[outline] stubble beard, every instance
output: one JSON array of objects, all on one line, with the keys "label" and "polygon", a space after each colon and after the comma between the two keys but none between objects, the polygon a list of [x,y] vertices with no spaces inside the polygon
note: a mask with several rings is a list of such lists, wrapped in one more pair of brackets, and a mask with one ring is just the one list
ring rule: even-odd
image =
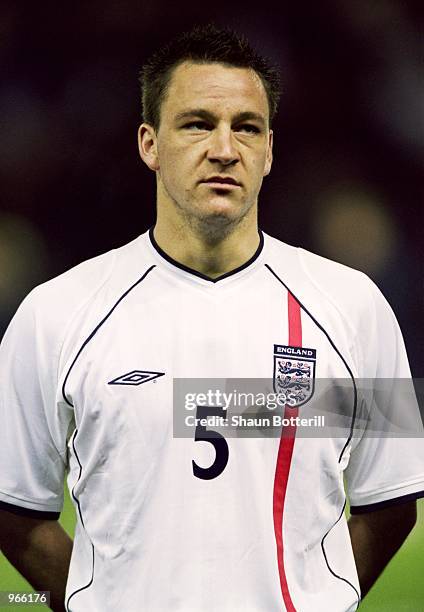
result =
[{"label": "stubble beard", "polygon": [[182,224],[189,227],[192,232],[201,238],[202,241],[211,246],[213,246],[219,243],[234,232],[239,225],[242,224],[255,202],[244,203],[243,209],[240,214],[235,217],[231,217],[224,213],[213,212],[209,213],[202,212],[199,207],[197,210],[188,204],[188,206],[181,205],[177,200],[171,198],[179,217],[181,218]]}]

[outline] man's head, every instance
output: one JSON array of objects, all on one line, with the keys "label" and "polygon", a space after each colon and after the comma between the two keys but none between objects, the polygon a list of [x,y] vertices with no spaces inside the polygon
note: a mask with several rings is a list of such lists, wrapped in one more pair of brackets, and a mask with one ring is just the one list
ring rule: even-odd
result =
[{"label": "man's head", "polygon": [[149,168],[156,172],[158,224],[165,220],[168,227],[187,226],[210,241],[220,240],[244,220],[252,227],[256,222],[256,205],[263,178],[269,173],[272,161],[272,133],[269,120],[275,112],[278,94],[277,78],[271,68],[250,49],[248,43],[233,33],[208,26],[184,35],[156,54],[143,71],[145,82],[150,82],[143,94],[145,120],[139,131],[139,143],[140,155]]},{"label": "man's head", "polygon": [[267,59],[257,54],[251,46],[246,38],[229,29],[219,29],[210,24],[202,27],[197,27],[190,31],[182,34],[160,49],[147,61],[142,70],[140,76],[142,96],[143,120],[158,131],[160,123],[162,103],[167,94],[172,75],[176,68],[184,62],[200,63],[216,63],[228,66],[253,70],[260,78],[267,96],[269,112],[269,124],[270,126],[277,110],[280,93],[280,85],[279,72]]}]

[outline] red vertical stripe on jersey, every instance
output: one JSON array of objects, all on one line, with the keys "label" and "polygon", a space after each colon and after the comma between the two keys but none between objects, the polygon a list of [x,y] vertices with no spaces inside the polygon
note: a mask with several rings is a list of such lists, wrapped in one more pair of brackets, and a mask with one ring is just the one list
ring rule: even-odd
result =
[{"label": "red vertical stripe on jersey", "polygon": [[[288,481],[296,433],[296,424],[282,429],[278,453],[275,477],[274,481],[273,502],[273,510],[274,526],[277,549],[277,555],[281,589],[284,602],[287,612],[297,612],[291,599],[286,576],[284,556],[284,547],[282,534],[283,530],[284,512],[285,501]],[[299,303],[289,291],[288,296],[288,326],[289,330],[288,339],[288,346],[302,347],[302,341],[301,309]],[[298,408],[293,408],[285,405],[284,418],[294,417],[298,416]]]}]

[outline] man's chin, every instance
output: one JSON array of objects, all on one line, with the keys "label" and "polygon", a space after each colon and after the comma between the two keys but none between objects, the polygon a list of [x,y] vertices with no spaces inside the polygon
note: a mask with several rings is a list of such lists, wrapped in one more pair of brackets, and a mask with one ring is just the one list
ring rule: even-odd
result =
[{"label": "man's chin", "polygon": [[240,211],[230,210],[214,210],[196,217],[196,230],[202,235],[204,239],[211,243],[222,240],[233,231],[246,215],[247,211],[245,211],[241,216]]}]

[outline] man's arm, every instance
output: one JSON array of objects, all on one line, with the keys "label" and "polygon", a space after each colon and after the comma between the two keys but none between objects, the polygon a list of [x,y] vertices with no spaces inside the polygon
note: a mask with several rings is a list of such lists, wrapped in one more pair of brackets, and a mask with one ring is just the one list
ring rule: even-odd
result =
[{"label": "man's arm", "polygon": [[64,612],[65,591],[73,542],[56,520],[42,520],[14,514],[4,510],[0,510],[0,547],[2,552],[15,567],[31,584],[37,590],[50,591],[50,608],[56,612]]},{"label": "man's arm", "polygon": [[400,547],[415,525],[417,516],[416,502],[414,501],[363,514],[356,514],[350,517],[348,523],[354,556],[357,568],[362,595],[364,597],[390,560]]}]

